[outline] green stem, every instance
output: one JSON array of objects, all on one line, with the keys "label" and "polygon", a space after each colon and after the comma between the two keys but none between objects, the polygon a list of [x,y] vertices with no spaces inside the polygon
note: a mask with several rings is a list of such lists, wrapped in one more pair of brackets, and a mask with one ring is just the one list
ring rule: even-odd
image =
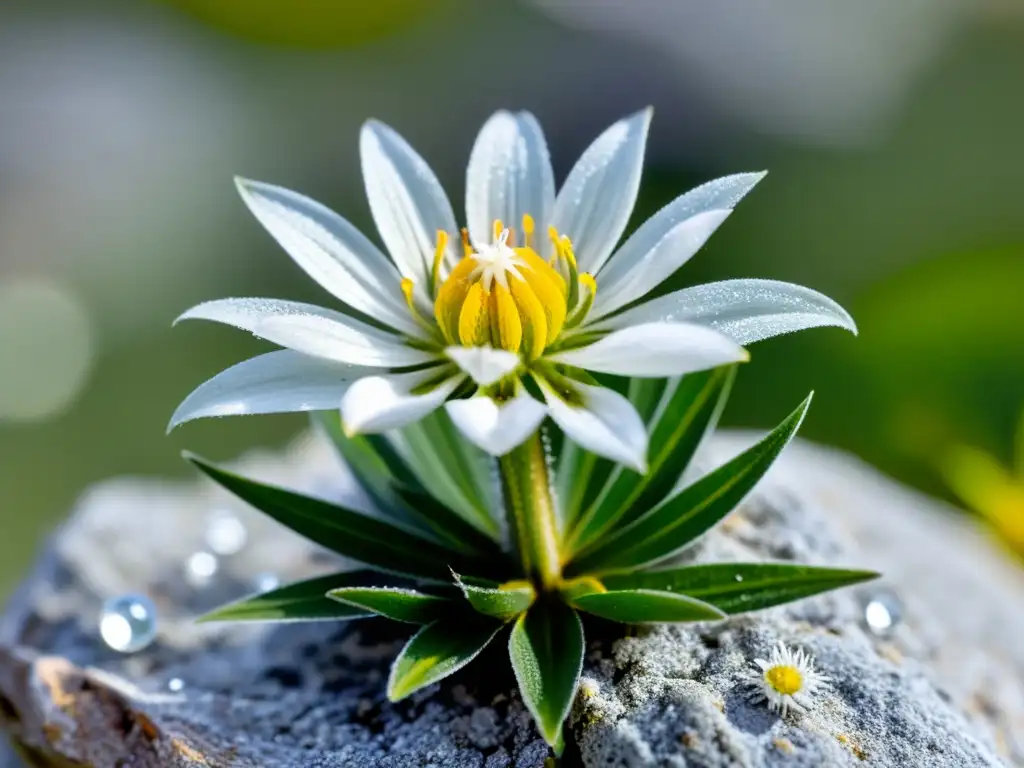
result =
[{"label": "green stem", "polygon": [[499,459],[503,491],[510,524],[526,573],[544,589],[555,589],[561,579],[560,540],[545,451],[539,430],[534,436]]}]

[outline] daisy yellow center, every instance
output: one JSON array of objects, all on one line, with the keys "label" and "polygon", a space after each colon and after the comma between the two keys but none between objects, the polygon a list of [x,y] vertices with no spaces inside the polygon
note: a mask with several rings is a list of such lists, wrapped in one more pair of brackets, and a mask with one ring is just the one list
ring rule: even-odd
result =
[{"label": "daisy yellow center", "polygon": [[434,307],[435,318],[447,343],[465,346],[490,346],[520,354],[528,361],[539,358],[546,347],[556,340],[564,327],[569,309],[570,292],[565,277],[555,268],[565,252],[571,258],[571,247],[565,239],[554,266],[546,261],[533,249],[533,222],[527,215],[523,222],[524,244],[519,246],[514,245],[514,235],[498,221],[494,224],[494,242],[470,247],[464,237],[464,255],[437,289]]},{"label": "daisy yellow center", "polygon": [[800,691],[803,686],[803,674],[793,665],[778,665],[770,668],[764,674],[765,680],[778,693],[784,695],[792,695]]}]

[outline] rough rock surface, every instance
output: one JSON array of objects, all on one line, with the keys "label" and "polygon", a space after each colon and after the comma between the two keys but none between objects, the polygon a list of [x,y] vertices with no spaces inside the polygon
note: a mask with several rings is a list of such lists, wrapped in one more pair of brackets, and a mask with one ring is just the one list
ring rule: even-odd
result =
[{"label": "rough rock surface", "polygon": [[[398,705],[382,697],[388,662],[402,642],[402,628],[376,621],[255,626],[194,625],[191,616],[246,591],[270,572],[285,581],[338,567],[336,562],[205,482],[173,484],[119,478],[89,491],[0,619],[0,718],[22,758],[0,754],[0,766],[273,766],[303,768],[412,766],[541,768],[548,754],[517,697],[500,647],[453,679]],[[689,553],[694,559],[773,559],[873,567],[886,573],[886,580],[719,624],[592,634],[583,682],[573,711],[566,766],[1024,766],[1024,572],[953,511],[896,485],[847,456],[797,443],[744,505]],[[780,718],[750,699],[742,675],[779,640],[807,650],[833,682],[808,714]],[[283,457],[259,453],[237,465],[247,474],[329,497],[353,494],[351,481],[326,447],[307,439]],[[117,655],[99,640],[97,622],[103,598],[129,591],[147,592],[160,608],[160,636],[146,651]],[[185,576],[188,556],[204,549],[210,515],[231,509],[247,525],[248,540],[239,553],[219,559],[219,570],[207,584]],[[881,594],[899,602],[903,619],[883,636],[867,631],[863,605]],[[754,438],[730,434],[711,445],[704,461],[725,459]]]}]

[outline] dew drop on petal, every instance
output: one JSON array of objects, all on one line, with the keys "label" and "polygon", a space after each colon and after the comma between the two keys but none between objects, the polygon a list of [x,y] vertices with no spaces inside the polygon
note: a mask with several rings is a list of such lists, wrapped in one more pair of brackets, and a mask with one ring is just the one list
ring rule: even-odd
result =
[{"label": "dew drop on petal", "polygon": [[224,556],[228,556],[236,554],[244,548],[248,538],[248,532],[244,524],[230,509],[217,509],[209,516],[204,537],[207,546],[213,554]]},{"label": "dew drop on petal", "polygon": [[100,617],[99,630],[103,641],[113,650],[124,653],[133,653],[143,649],[153,642],[156,636],[156,608],[147,596],[136,594],[127,594],[109,599],[104,603]]},{"label": "dew drop on petal", "polygon": [[884,636],[891,634],[902,618],[902,607],[897,597],[890,592],[879,592],[870,595],[864,605],[864,619],[868,629],[875,635]]},{"label": "dew drop on petal", "polygon": [[737,582],[742,582],[744,578],[741,574],[735,574],[734,579]]},{"label": "dew drop on petal", "polygon": [[199,588],[207,586],[216,574],[219,566],[217,558],[209,552],[198,551],[189,556],[185,563],[185,578],[189,585],[195,588]]}]

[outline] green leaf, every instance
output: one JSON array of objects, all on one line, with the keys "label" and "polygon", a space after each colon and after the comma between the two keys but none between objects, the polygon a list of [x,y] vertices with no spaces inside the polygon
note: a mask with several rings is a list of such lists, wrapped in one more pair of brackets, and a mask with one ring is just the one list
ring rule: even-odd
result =
[{"label": "green leaf", "polygon": [[450,568],[458,568],[468,573],[487,573],[495,571],[494,563],[478,559],[472,559],[392,523],[385,522],[324,501],[253,481],[223,470],[194,455],[185,454],[186,458],[219,484],[259,510],[312,541],[343,555],[383,571],[445,581],[450,577]]},{"label": "green leaf", "polygon": [[672,491],[706,434],[713,429],[724,406],[736,372],[736,366],[727,366],[683,377],[674,388],[669,388],[650,423],[650,440],[648,452],[649,470],[645,477],[621,466],[617,467],[600,496],[578,520],[571,537],[570,551],[582,550],[597,540],[608,530],[639,518]]},{"label": "green leaf", "polygon": [[536,591],[528,581],[516,581],[494,586],[482,586],[466,582],[457,576],[457,582],[470,604],[477,612],[504,621],[509,621],[527,610],[533,603],[536,597]]},{"label": "green leaf", "polygon": [[876,578],[879,574],[871,571],[838,569],[779,563],[722,563],[606,576],[602,581],[609,590],[644,589],[663,590],[685,594],[711,604],[728,614],[758,610],[790,602],[802,598]]},{"label": "green leaf", "polygon": [[655,414],[666,392],[670,392],[678,386],[679,378],[666,379],[646,378],[635,378],[630,380],[627,397],[634,406],[645,424],[650,424],[651,420]]},{"label": "green leaf", "polygon": [[382,616],[396,621],[420,624],[428,623],[437,619],[452,602],[448,599],[410,589],[386,587],[341,587],[327,592],[327,597],[344,605],[348,605],[365,612]]},{"label": "green leaf", "polygon": [[359,570],[336,573],[291,584],[283,587],[227,604],[200,617],[198,622],[229,621],[257,621],[280,622],[295,621],[340,620],[371,616],[369,612],[355,607],[342,605],[327,598],[326,591],[344,586],[363,585],[382,578],[382,574],[368,570]]},{"label": "green leaf", "polygon": [[420,484],[431,494],[473,526],[493,539],[499,539],[500,529],[493,512],[500,505],[494,493],[493,459],[460,436],[447,414],[440,410],[390,435],[404,460],[411,468]]},{"label": "green leaf", "polygon": [[386,692],[390,701],[398,701],[418,690],[442,679],[462,668],[480,653],[503,625],[499,622],[480,616],[469,615],[443,618],[424,627],[411,638],[392,665]]},{"label": "green leaf", "polygon": [[600,492],[614,468],[614,463],[589,452],[569,439],[564,437],[555,472],[556,497],[560,500],[559,513],[562,529],[566,531],[572,530],[580,514],[590,505]]},{"label": "green leaf", "polygon": [[558,600],[539,601],[516,621],[509,642],[510,659],[525,704],[533,716],[544,739],[560,754],[563,747],[562,726],[572,703],[582,668],[584,649],[583,629],[579,617],[571,607]]},{"label": "green leaf", "polygon": [[573,599],[573,605],[581,610],[608,620],[629,624],[687,622],[722,619],[727,614],[710,604],[686,595],[670,592],[645,589],[632,589],[590,593]]},{"label": "green leaf", "polygon": [[754,446],[665,501],[634,522],[595,544],[575,558],[566,571],[566,577],[633,570],[671,556],[715,525],[736,507],[767,471],[796,432],[810,404],[811,395],[770,434]]},{"label": "green leaf", "polygon": [[395,486],[393,490],[402,504],[407,508],[409,515],[452,548],[469,553],[484,554],[499,560],[505,557],[495,540],[480,532],[478,528],[466,522],[464,518],[424,491],[420,491],[401,486]]}]

